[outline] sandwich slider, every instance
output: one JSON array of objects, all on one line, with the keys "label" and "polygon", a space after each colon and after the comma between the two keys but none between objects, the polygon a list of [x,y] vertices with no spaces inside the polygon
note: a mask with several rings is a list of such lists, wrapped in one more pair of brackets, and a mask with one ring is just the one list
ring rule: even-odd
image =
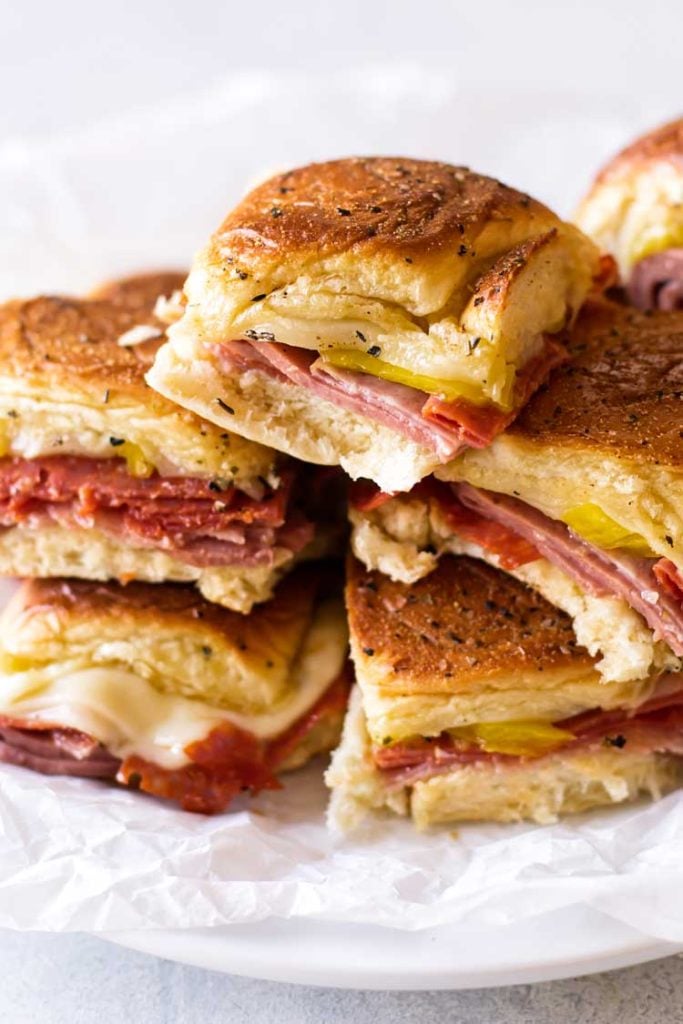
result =
[{"label": "sandwich slider", "polygon": [[582,202],[576,216],[577,223],[604,251],[614,254],[631,303],[641,308],[683,309],[683,118],[679,118],[640,137],[619,153],[602,168]]},{"label": "sandwich slider", "polygon": [[88,299],[49,296],[7,302],[0,313],[0,573],[23,577],[70,576],[96,580],[194,581],[207,598],[243,612],[271,595],[276,580],[298,559],[325,545],[304,505],[304,496],[316,492],[315,473],[167,401],[145,384],[144,375],[164,337],[164,325],[153,312],[158,299],[180,288],[183,278],[180,274],[148,274],[109,283]]},{"label": "sandwich slider", "polygon": [[518,577],[571,616],[578,641],[594,655],[602,655],[597,668],[608,681],[644,678],[659,666],[677,667],[683,652],[683,441],[681,429],[683,385],[683,317],[673,312],[646,313],[605,301],[587,303],[567,339],[571,362],[555,370],[546,386],[532,398],[515,423],[485,451],[469,451],[438,471],[439,481],[430,480],[405,497],[388,498],[366,488],[355,498],[353,548],[364,563],[407,583],[432,570],[440,554],[447,551],[480,557]]},{"label": "sandwich slider", "polygon": [[204,600],[194,587],[184,584],[106,583],[60,579],[25,581],[0,619],[0,760],[40,772],[112,780],[176,802],[186,810],[213,813],[223,810],[239,792],[278,788],[277,774],[298,766],[337,743],[348,692],[347,637],[343,601],[326,568],[312,564],[298,568],[280,584],[274,597],[245,616]]},{"label": "sandwich slider", "polygon": [[250,192],[227,217],[197,257],[183,289],[184,314],[169,330],[169,342],[160,349],[147,379],[159,393],[217,424],[311,463],[342,466],[352,478],[366,477],[387,490],[404,490],[467,447],[485,447],[510,421],[564,355],[561,334],[602,274],[597,248],[583,235],[530,196],[466,168],[414,159],[352,158],[305,166],[276,176]]},{"label": "sandwich slider", "polygon": [[547,824],[561,815],[633,799],[642,792],[657,795],[677,786],[683,778],[683,678],[675,673],[654,674],[648,680],[606,684],[595,670],[594,659],[576,642],[569,618],[515,579],[476,559],[446,556],[431,575],[410,586],[366,570],[356,559],[349,561],[347,603],[352,654],[357,678],[342,738],[326,777],[331,790],[330,823],[341,830],[353,829],[370,811],[383,809],[410,815],[419,828],[445,822],[530,820]]}]

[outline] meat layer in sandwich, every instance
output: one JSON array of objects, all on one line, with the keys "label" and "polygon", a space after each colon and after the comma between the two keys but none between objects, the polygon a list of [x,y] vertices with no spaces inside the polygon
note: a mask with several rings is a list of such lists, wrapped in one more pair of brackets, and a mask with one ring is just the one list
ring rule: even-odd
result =
[{"label": "meat layer in sandwich", "polygon": [[607,684],[596,671],[594,659],[576,643],[569,618],[520,582],[478,560],[446,555],[432,574],[409,587],[351,561],[348,572],[347,599],[351,645],[358,687],[351,704],[343,738],[327,776],[332,791],[331,821],[342,828],[352,828],[372,807],[410,813],[419,827],[444,820],[553,820],[557,815],[624,800],[644,791],[656,793],[675,785],[682,776],[679,757],[683,752],[683,677],[676,673],[654,673],[646,680]]},{"label": "meat layer in sandwich", "polygon": [[178,802],[185,809],[210,813],[223,810],[240,791],[278,788],[277,773],[299,766],[316,753],[332,749],[338,738],[349,686],[346,625],[340,593],[320,565],[296,568],[279,586],[274,597],[245,616],[205,601],[188,585],[132,583],[126,586],[69,580],[25,582],[0,620],[0,760],[47,773],[110,779]]},{"label": "meat layer in sandwich", "polygon": [[175,406],[146,386],[144,375],[164,337],[164,326],[153,312],[158,298],[182,286],[181,274],[151,274],[114,282],[86,300],[50,296],[10,302],[0,309],[0,573],[9,575],[195,581],[206,597],[242,611],[267,598],[280,574],[316,543],[314,524],[301,503],[301,494],[315,489],[315,473],[282,459],[276,453]]},{"label": "meat layer in sandwich", "polygon": [[161,394],[215,422],[312,463],[342,466],[353,477],[367,477],[388,490],[404,490],[467,447],[483,447],[508,424],[565,353],[558,333],[570,322],[601,272],[596,249],[582,234],[527,195],[464,168],[434,162],[380,158],[357,158],[307,166],[275,177],[250,193],[230,214],[199,255],[184,287],[184,309],[147,378]]},{"label": "meat layer in sandwich", "polygon": [[514,574],[572,616],[578,638],[594,655],[603,654],[599,669],[607,679],[643,678],[654,668],[683,654],[683,442],[681,434],[683,387],[683,320],[680,314],[662,312],[648,315],[608,303],[591,303],[581,314],[568,342],[574,361],[554,372],[547,386],[532,399],[515,424],[485,452],[469,452],[438,472],[451,485],[430,481],[403,498],[391,498],[364,487],[355,497],[353,548],[365,564],[409,582],[431,571],[443,550],[477,555]]},{"label": "meat layer in sandwich", "polygon": [[683,310],[683,117],[657,128],[636,140],[607,163],[598,174],[577,212],[577,223],[603,250],[615,254],[630,302],[643,309]]}]

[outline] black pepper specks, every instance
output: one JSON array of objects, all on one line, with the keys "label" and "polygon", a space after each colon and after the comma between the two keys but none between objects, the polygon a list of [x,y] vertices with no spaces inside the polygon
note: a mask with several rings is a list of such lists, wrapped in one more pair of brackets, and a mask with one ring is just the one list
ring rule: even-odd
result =
[{"label": "black pepper specks", "polygon": [[373,648],[368,647],[364,647],[363,652],[366,656],[370,657],[374,656],[375,652]]},{"label": "black pepper specks", "polygon": [[251,329],[247,329],[244,333],[247,338],[253,341],[275,341],[275,335],[271,332],[263,330]]},{"label": "black pepper specks", "polygon": [[340,216],[351,216],[351,211],[348,209],[340,207],[337,207],[337,212],[338,212]]},{"label": "black pepper specks", "polygon": [[112,436],[109,437],[109,442],[112,447],[118,447],[125,444],[125,439]]},{"label": "black pepper specks", "polygon": [[381,347],[377,345],[373,345],[367,350],[367,354],[373,357],[378,357],[381,353]]},{"label": "black pepper specks", "polygon": [[225,402],[221,397],[215,397],[214,401],[222,410],[231,415],[234,415],[235,411],[232,407]]},{"label": "black pepper specks", "polygon": [[208,486],[209,490],[215,493],[222,493],[231,488],[231,482],[227,479],[223,477],[216,477],[209,482]]}]

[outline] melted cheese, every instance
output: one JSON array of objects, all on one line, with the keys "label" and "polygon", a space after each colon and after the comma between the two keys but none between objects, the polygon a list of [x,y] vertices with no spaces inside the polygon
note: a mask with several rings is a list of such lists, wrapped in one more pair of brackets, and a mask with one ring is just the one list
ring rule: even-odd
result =
[{"label": "melted cheese", "polygon": [[167,768],[177,768],[189,762],[184,749],[193,742],[204,739],[213,728],[227,721],[265,740],[280,735],[311,708],[340,673],[346,656],[346,637],[336,602],[330,601],[321,605],[291,671],[293,689],[287,700],[267,713],[251,715],[232,713],[192,699],[160,692],[147,680],[120,664],[96,668],[76,662],[52,664],[0,677],[0,713],[37,721],[47,721],[79,730],[97,739],[114,755],[121,758],[134,754]]}]

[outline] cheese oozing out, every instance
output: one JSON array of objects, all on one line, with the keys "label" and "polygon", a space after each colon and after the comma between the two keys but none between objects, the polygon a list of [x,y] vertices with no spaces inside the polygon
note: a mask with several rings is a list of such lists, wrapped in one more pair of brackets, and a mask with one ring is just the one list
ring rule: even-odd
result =
[{"label": "cheese oozing out", "polygon": [[247,715],[227,711],[197,700],[161,692],[148,680],[120,663],[102,667],[93,667],[78,661],[55,663],[0,675],[0,714],[77,729],[97,739],[116,757],[123,758],[135,754],[165,768],[177,768],[189,762],[185,747],[207,737],[212,730],[226,721],[264,740],[279,736],[309,710],[341,672],[346,656],[347,638],[338,603],[332,600],[321,603],[291,670],[291,688],[286,699],[267,713]]}]

